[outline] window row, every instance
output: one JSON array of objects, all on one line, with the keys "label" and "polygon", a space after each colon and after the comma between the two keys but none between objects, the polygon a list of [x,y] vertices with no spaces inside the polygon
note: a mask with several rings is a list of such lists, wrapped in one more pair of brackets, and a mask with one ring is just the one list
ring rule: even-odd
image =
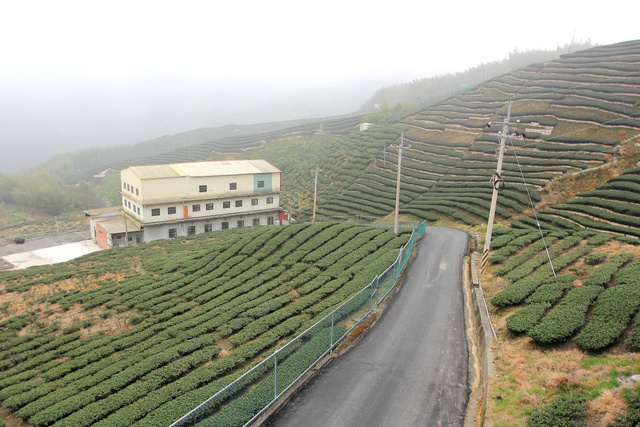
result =
[{"label": "window row", "polygon": [[[206,193],[208,189],[208,185],[199,185],[199,192],[202,193]],[[229,190],[237,190],[237,182],[231,182],[233,183],[229,183]],[[261,181],[257,181],[257,187],[260,188],[264,188],[265,186],[265,181],[263,180],[259,180]]]},{"label": "window row", "polygon": [[127,199],[123,199],[123,206],[128,208],[135,213],[136,213],[141,216],[141,212],[140,207],[133,204],[128,200]]},{"label": "window row", "polygon": [[139,196],[139,190],[136,186],[135,188],[131,185],[125,182],[123,182],[123,190],[133,193],[135,189],[135,195],[138,196]]},{"label": "window row", "polygon": [[[160,216],[161,212],[160,208],[151,208],[151,216]],[[201,204],[193,204],[191,207],[192,212],[201,212]],[[177,210],[176,207],[168,207],[167,212],[169,215],[176,214]],[[204,208],[208,211],[214,209],[214,203],[206,203]],[[223,201],[223,209],[231,208],[231,201]],[[257,206],[260,201],[256,198],[252,198],[250,202],[252,206]],[[235,207],[243,207],[243,200],[235,200]],[[266,197],[266,204],[273,204],[274,200],[273,197]]]},{"label": "window row", "polygon": [[[192,225],[187,227],[187,235],[196,235],[196,225]],[[168,231],[168,237],[173,238],[177,237],[177,228],[169,228]],[[204,224],[204,232],[213,232],[213,224]],[[221,224],[221,229],[230,229],[230,221],[222,221]],[[239,228],[245,227],[245,220],[237,220],[235,223],[236,227]],[[274,216],[268,216],[266,224],[269,225],[274,225]],[[252,221],[252,226],[260,226],[260,218],[254,218]]]}]

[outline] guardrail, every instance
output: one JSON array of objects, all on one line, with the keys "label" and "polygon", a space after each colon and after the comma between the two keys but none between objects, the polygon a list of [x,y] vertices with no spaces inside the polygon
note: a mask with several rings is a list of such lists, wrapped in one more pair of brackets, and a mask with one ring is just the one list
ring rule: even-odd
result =
[{"label": "guardrail", "polygon": [[374,278],[372,282],[322,319],[289,342],[234,381],[173,423],[171,427],[199,424],[210,425],[248,425],[254,422],[321,360],[335,349],[337,345],[373,311],[395,286],[401,273],[409,261],[415,242],[426,233],[426,222],[421,222],[414,230],[410,239],[400,250],[396,261],[382,274]]}]

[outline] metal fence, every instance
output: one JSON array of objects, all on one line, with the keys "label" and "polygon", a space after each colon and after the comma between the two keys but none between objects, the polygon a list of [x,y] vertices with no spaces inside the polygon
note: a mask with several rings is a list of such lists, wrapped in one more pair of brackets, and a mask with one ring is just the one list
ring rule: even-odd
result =
[{"label": "metal fence", "polygon": [[324,357],[333,351],[339,343],[373,311],[395,286],[401,273],[409,260],[416,241],[426,233],[426,222],[422,222],[415,228],[409,241],[400,250],[396,261],[382,274],[374,278],[372,282],[321,320],[306,330],[237,379],[175,422],[171,426],[195,425],[200,426],[214,426],[249,425],[259,417]]}]

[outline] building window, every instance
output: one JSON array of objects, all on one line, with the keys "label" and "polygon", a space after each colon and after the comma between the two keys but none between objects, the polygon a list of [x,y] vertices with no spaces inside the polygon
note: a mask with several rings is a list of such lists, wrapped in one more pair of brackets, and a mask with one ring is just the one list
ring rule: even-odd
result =
[{"label": "building window", "polygon": [[228,229],[229,227],[229,223],[225,221],[226,222],[222,222],[221,224],[221,228],[224,229]]},{"label": "building window", "polygon": [[139,216],[141,213],[140,207],[137,207],[137,212]]},{"label": "building window", "polygon": [[199,192],[204,193],[202,192],[207,192],[207,185],[199,185]]},{"label": "building window", "polygon": [[137,196],[139,195],[139,191],[138,188],[135,188],[136,197]]},{"label": "building window", "polygon": [[214,208],[214,204],[212,203],[206,203],[206,210],[213,210]]},{"label": "building window", "polygon": [[234,182],[229,184],[229,189],[232,190],[237,190],[237,183]]},{"label": "building window", "polygon": [[177,228],[171,228],[168,230],[169,234],[169,238],[173,238],[177,237]]},{"label": "building window", "polygon": [[212,230],[212,224],[205,224],[204,227],[204,232],[211,232]]},{"label": "building window", "polygon": [[253,198],[252,200],[251,198],[251,205],[254,206],[258,205],[258,200],[257,198]]},{"label": "building window", "polygon": [[123,183],[123,190],[126,190],[126,185],[127,185],[124,181]]},{"label": "building window", "polygon": [[195,204],[193,205],[192,206],[192,212],[199,212],[201,207],[201,205],[199,204]]},{"label": "building window", "polygon": [[258,218],[254,218],[253,221],[253,226],[259,226],[260,224],[260,219]]},{"label": "building window", "polygon": [[194,226],[188,226],[187,233],[189,235],[195,235],[196,233],[196,227]]},{"label": "building window", "polygon": [[267,225],[272,225],[274,224],[274,220],[273,216],[269,216],[268,218],[267,216]]},{"label": "building window", "polygon": [[258,181],[257,183],[257,187],[260,188],[264,188],[265,184],[265,182],[263,181]]},{"label": "building window", "polygon": [[230,201],[224,201],[223,204],[223,208],[225,209],[230,208]]},{"label": "building window", "polygon": [[168,207],[168,213],[169,215],[174,214],[176,214],[176,207]]},{"label": "building window", "polygon": [[155,208],[151,209],[151,215],[154,216],[160,216],[160,208]]},{"label": "building window", "polygon": [[269,204],[273,204],[273,197],[267,197],[266,199],[266,203]]},{"label": "building window", "polygon": [[240,228],[244,227],[244,220],[238,220],[237,223],[237,227]]},{"label": "building window", "polygon": [[127,191],[130,191],[130,186],[127,182]]},{"label": "building window", "polygon": [[235,207],[242,207],[243,203],[242,200],[236,200],[235,203]]}]

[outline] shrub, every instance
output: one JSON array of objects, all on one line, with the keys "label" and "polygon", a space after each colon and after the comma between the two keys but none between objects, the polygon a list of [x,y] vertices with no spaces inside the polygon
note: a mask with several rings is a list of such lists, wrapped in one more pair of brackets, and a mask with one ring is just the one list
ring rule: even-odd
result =
[{"label": "shrub", "polygon": [[607,257],[607,254],[603,253],[593,253],[586,255],[584,258],[586,264],[591,265],[595,265],[599,264],[604,261]]},{"label": "shrub", "polygon": [[561,298],[567,290],[571,289],[573,283],[577,278],[577,276],[571,274],[559,276],[545,280],[541,286],[525,300],[527,304],[543,303],[553,303]]},{"label": "shrub", "polygon": [[595,351],[603,349],[617,341],[627,327],[634,313],[640,304],[640,285],[618,285],[605,290],[597,299],[590,321],[582,331],[574,338],[574,342],[583,350],[590,351]]},{"label": "shrub", "polygon": [[536,341],[542,343],[551,343],[564,341],[572,335],[583,325],[586,313],[592,303],[603,290],[603,288],[596,286],[581,286],[572,290],[563,298],[561,302],[548,313],[538,325],[528,331],[527,335]]},{"label": "shrub", "polygon": [[552,402],[534,410],[531,416],[527,421],[527,427],[554,427],[558,426],[569,427],[573,427],[586,426],[586,422],[583,419],[587,410],[586,398],[578,393],[573,395],[562,395]]},{"label": "shrub", "polygon": [[538,303],[536,304],[531,304],[519,310],[508,318],[507,319],[506,323],[508,330],[514,333],[525,333],[536,325],[545,312],[551,305],[550,303]]},{"label": "shrub", "polygon": [[608,261],[603,264],[592,273],[589,278],[584,281],[583,284],[587,285],[608,286],[618,269],[632,258],[634,254],[624,253],[612,256]]}]

